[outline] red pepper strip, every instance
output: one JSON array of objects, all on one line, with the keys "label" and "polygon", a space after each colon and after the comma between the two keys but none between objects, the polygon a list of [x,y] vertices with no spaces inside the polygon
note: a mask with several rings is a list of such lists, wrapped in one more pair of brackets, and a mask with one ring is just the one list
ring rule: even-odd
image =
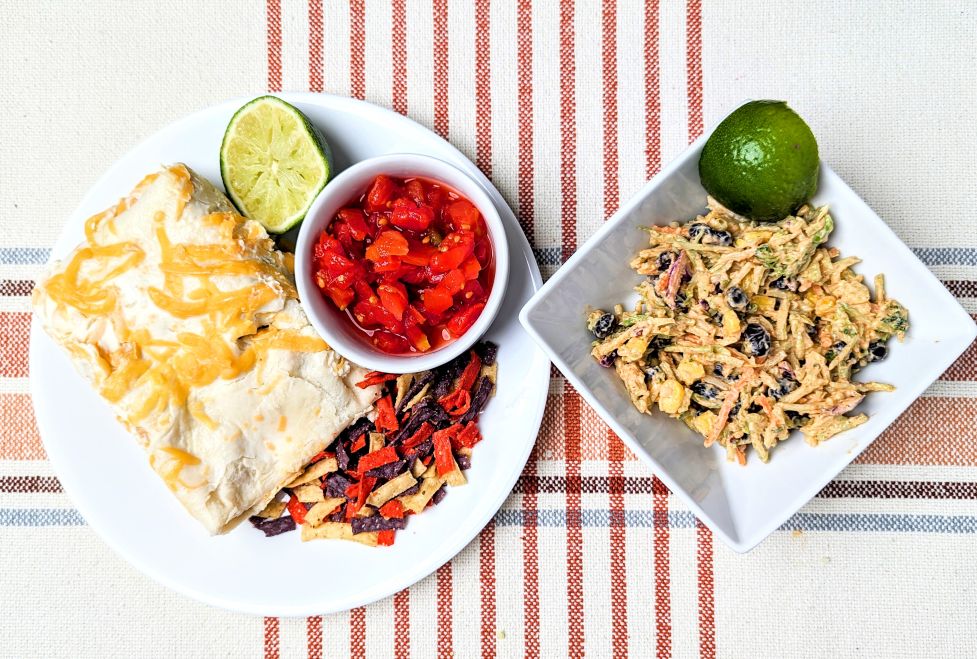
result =
[{"label": "red pepper strip", "polygon": [[379,547],[380,546],[392,546],[395,541],[395,530],[393,529],[379,530],[377,537]]},{"label": "red pepper strip", "polygon": [[431,457],[430,455],[426,457],[421,459],[422,464],[426,465],[424,466],[429,466],[432,460],[432,455]]},{"label": "red pepper strip", "polygon": [[362,456],[357,465],[357,470],[363,473],[372,469],[394,462],[399,459],[396,448],[392,445]]},{"label": "red pepper strip", "polygon": [[471,448],[482,439],[479,429],[476,423],[472,421],[462,428],[460,431],[451,441],[453,449],[457,450],[461,448]]},{"label": "red pepper strip", "polygon": [[402,446],[406,449],[414,448],[424,442],[433,434],[434,430],[433,426],[428,422],[424,421],[422,425],[413,435],[403,442]]},{"label": "red pepper strip", "polygon": [[363,433],[353,442],[350,448],[351,452],[356,452],[364,448],[366,444],[366,440],[367,434]]},{"label": "red pepper strip", "polygon": [[466,413],[470,409],[471,403],[471,394],[466,390],[460,389],[441,398],[438,402],[447,412],[451,416],[460,416]]},{"label": "red pepper strip", "polygon": [[375,484],[377,479],[373,477],[365,477],[356,485],[356,500],[347,504],[346,516],[347,520],[351,519],[364,505]]},{"label": "red pepper strip", "polygon": [[300,525],[304,523],[307,511],[303,503],[300,502],[296,497],[292,496],[289,499],[286,505],[287,510],[295,522]]},{"label": "red pepper strip", "polygon": [[382,516],[389,519],[394,518],[399,519],[405,517],[405,510],[402,503],[399,499],[392,499],[382,506],[379,511]]},{"label": "red pepper strip", "polygon": [[397,374],[388,374],[375,371],[368,373],[362,381],[357,383],[356,386],[363,389],[389,381],[397,378]]},{"label": "red pepper strip", "polygon": [[323,451],[321,451],[315,455],[309,460],[309,464],[315,463],[325,458],[327,454]]},{"label": "red pepper strip", "polygon": [[394,411],[390,396],[387,395],[376,402],[377,414],[375,425],[378,432],[391,431],[399,429],[399,424]]},{"label": "red pepper strip", "polygon": [[471,353],[471,359],[460,377],[455,391],[466,390],[470,390],[475,383],[477,377],[481,369],[481,360],[473,350]]},{"label": "red pepper strip", "polygon": [[458,426],[452,426],[450,428],[436,432],[433,436],[434,453],[436,466],[436,472],[438,477],[442,477],[446,474],[459,469],[452,453],[451,444],[452,430]]}]

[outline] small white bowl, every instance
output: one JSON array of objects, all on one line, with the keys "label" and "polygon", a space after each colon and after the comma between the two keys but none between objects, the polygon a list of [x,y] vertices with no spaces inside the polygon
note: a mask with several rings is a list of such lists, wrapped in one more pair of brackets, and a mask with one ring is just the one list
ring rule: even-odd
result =
[{"label": "small white bowl", "polygon": [[635,453],[721,540],[740,553],[747,551],[784,524],[891,424],[973,342],[977,329],[966,311],[873,210],[823,162],[821,167],[819,188],[812,203],[829,206],[836,225],[829,242],[845,255],[862,257],[856,270],[870,281],[876,273],[885,273],[887,293],[908,307],[911,327],[904,343],[892,341],[888,358],[861,371],[858,380],[889,382],[898,388],[892,393],[871,393],[856,411],[869,414],[869,421],[817,447],[808,446],[798,433],[772,451],[768,465],[751,455],[746,467],[727,461],[719,443],[704,449],[702,438],[678,421],[659,413],[639,414],[613,369],[601,368],[590,356],[593,337],[585,327],[585,306],[608,309],[638,299],[633,289],[642,278],[629,267],[635,253],[647,246],[647,234],[638,227],[687,220],[705,209],[706,193],[699,181],[697,163],[708,131],[626,203],[561,267],[521,310],[520,321],[582,396]]},{"label": "small white bowl", "polygon": [[[327,184],[313,203],[304,219],[297,238],[295,275],[300,301],[312,325],[327,343],[340,354],[353,362],[369,369],[389,373],[417,372],[438,366],[465,352],[487,331],[500,309],[508,280],[509,266],[508,246],[502,221],[495,206],[483,188],[472,178],[457,168],[439,159],[419,154],[390,154],[361,161],[346,169]],[[492,288],[481,315],[466,333],[449,344],[430,352],[393,355],[381,352],[367,344],[352,325],[347,315],[324,296],[314,281],[313,248],[322,231],[328,227],[338,211],[366,189],[379,174],[401,178],[422,177],[442,182],[464,196],[476,206],[484,218],[493,248],[495,267]]]}]

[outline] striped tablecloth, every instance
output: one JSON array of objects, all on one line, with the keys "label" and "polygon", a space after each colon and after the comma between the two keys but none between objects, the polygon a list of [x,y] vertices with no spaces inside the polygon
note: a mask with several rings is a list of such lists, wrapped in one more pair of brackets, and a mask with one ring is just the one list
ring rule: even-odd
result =
[{"label": "striped tablecloth", "polygon": [[758,549],[739,557],[717,542],[554,372],[538,445],[517,487],[494,520],[475,541],[434,575],[385,601],[337,615],[304,619],[253,618],[209,608],[162,588],[120,560],[86,527],[46,461],[30,408],[28,354],[29,291],[66,217],[101,171],[140,139],[189,112],[229,97],[279,90],[312,90],[355,96],[403,112],[448,138],[489,174],[518,214],[546,277],[650,176],[742,98],[785,98],[811,123],[826,159],[892,226],[972,313],[977,313],[977,223],[974,219],[977,85],[975,4],[955,1],[861,3],[680,0],[608,1],[397,0],[131,3],[1,0],[0,5],[0,635],[0,657],[348,656],[530,656],[921,657],[974,656],[977,639],[977,349],[972,346],[858,461]]}]

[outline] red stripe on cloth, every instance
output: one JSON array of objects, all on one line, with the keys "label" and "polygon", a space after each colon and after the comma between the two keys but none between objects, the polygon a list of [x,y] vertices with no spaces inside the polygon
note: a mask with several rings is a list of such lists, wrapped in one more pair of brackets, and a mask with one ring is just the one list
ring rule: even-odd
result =
[{"label": "red stripe on cloth", "polygon": [[365,15],[364,0],[350,0],[349,6],[350,17],[350,96],[362,100],[365,96],[365,62],[364,58],[365,40]]},{"label": "red stripe on cloth", "polygon": [[671,623],[670,564],[670,530],[668,516],[668,501],[669,491],[658,477],[654,476],[652,480],[654,535],[655,626],[656,630],[656,656],[660,659],[670,657],[672,652]]},{"label": "red stripe on cloth", "polygon": [[614,657],[627,657],[629,640],[628,621],[628,610],[626,532],[624,505],[624,476],[623,469],[624,445],[617,435],[608,429],[608,491],[610,515],[610,574],[612,649]]},{"label": "red stripe on cloth", "polygon": [[365,608],[361,606],[350,610],[349,622],[350,626],[350,653],[351,659],[358,659],[366,657],[366,612]]},{"label": "red stripe on cloth", "polygon": [[714,607],[714,579],[713,556],[713,543],[711,531],[697,519],[696,524],[697,561],[698,613],[699,635],[699,653],[700,659],[714,659],[716,654]]},{"label": "red stripe on cloth", "polygon": [[491,97],[490,0],[476,0],[475,7],[475,80],[476,102],[476,164],[487,177],[492,178],[492,118]]},{"label": "red stripe on cloth", "polygon": [[618,111],[617,50],[616,35],[617,5],[616,0],[604,0],[602,12],[602,28],[603,136],[604,213],[606,218],[611,216],[617,209],[619,203],[618,140]]},{"label": "red stripe on cloth", "polygon": [[406,0],[393,0],[392,5],[392,106],[394,111],[406,115],[408,110],[407,103],[407,48],[406,25]]},{"label": "red stripe on cloth", "polygon": [[37,429],[30,396],[25,394],[0,394],[0,460],[45,460],[46,456]]},{"label": "red stripe on cloth", "polygon": [[687,0],[686,29],[687,81],[688,113],[688,133],[690,141],[697,139],[702,133],[704,128],[703,123],[702,98],[703,92],[702,69],[702,39],[701,16],[701,0]]},{"label": "red stripe on cloth", "polygon": [[496,657],[496,579],[495,556],[495,529],[494,522],[490,521],[480,534],[479,542],[481,620],[481,657]]},{"label": "red stripe on cloth", "polygon": [[60,482],[56,477],[40,476],[4,476],[0,477],[0,493],[59,493],[63,491]]},{"label": "red stripe on cloth", "polygon": [[859,463],[883,464],[968,466],[977,466],[977,398],[919,398],[855,460]]},{"label": "red stripe on cloth", "polygon": [[661,108],[660,93],[659,46],[659,0],[646,0],[645,5],[644,75],[645,89],[645,139],[646,175],[649,179],[659,171],[661,164],[660,112]]},{"label": "red stripe on cloth", "polygon": [[448,13],[447,0],[433,0],[433,52],[434,112],[434,130],[443,137],[447,139],[449,126],[448,103]]},{"label": "red stripe on cloth", "polygon": [[[522,535],[523,551],[523,579],[524,655],[531,659],[540,657],[539,621],[538,540],[538,518],[536,484],[538,455],[538,443],[532,450],[523,474],[528,480],[522,499],[523,513],[523,531]],[[554,403],[556,397],[548,397],[547,402],[548,410]]]},{"label": "red stripe on cloth", "polygon": [[[612,649],[614,658],[628,656],[627,574],[626,529],[624,510],[624,475],[623,471],[624,449],[623,442],[608,428],[605,435],[607,440],[610,561],[610,577]],[[603,145],[604,161],[604,209],[605,219],[617,211],[620,200],[618,165],[618,144],[617,7],[616,0],[608,0],[603,3],[602,18]]]},{"label": "red stripe on cloth", "polygon": [[519,0],[517,19],[518,58],[517,67],[518,91],[517,99],[519,124],[518,129],[519,172],[518,191],[519,222],[530,244],[534,246],[534,205],[533,201],[534,181],[533,136],[533,86],[532,5],[531,0]]},{"label": "red stripe on cloth", "polygon": [[576,127],[575,82],[574,0],[561,0],[560,19],[560,58],[561,68],[560,79],[561,99],[560,103],[561,129],[561,189],[562,193],[561,214],[562,258],[564,262],[575,252],[577,244],[576,217]]},{"label": "red stripe on cloth", "polygon": [[30,313],[22,312],[0,312],[0,377],[26,377],[28,373],[28,351],[30,324]]},{"label": "red stripe on cloth", "polygon": [[279,619],[276,617],[264,617],[264,655],[265,659],[280,659],[280,636]]},{"label": "red stripe on cloth", "polygon": [[453,619],[452,586],[452,566],[450,561],[440,567],[436,573],[437,597],[437,654],[440,659],[450,659],[454,656],[453,645]]},{"label": "red stripe on cloth", "polygon": [[307,618],[307,647],[308,659],[322,659],[323,653],[322,616],[312,616]]},{"label": "red stripe on cloth", "polygon": [[411,656],[410,645],[410,593],[409,589],[405,589],[395,594],[394,599],[394,627],[395,631],[394,642],[394,655],[396,659],[406,659]]},{"label": "red stripe on cloth", "polygon": [[581,433],[581,402],[579,394],[566,382],[563,395],[564,405],[564,433],[566,445],[566,458],[565,463],[567,483],[566,504],[567,550],[567,607],[568,629],[568,656],[573,657],[584,657],[584,607],[581,508],[580,449]]},{"label": "red stripe on cloth", "polygon": [[324,88],[323,75],[323,15],[322,0],[309,0],[308,7],[309,37],[309,90],[315,92],[322,92]]},{"label": "red stripe on cloth", "polygon": [[281,38],[281,7],[280,0],[266,0],[267,63],[267,83],[269,91],[276,92],[281,91],[282,83]]}]

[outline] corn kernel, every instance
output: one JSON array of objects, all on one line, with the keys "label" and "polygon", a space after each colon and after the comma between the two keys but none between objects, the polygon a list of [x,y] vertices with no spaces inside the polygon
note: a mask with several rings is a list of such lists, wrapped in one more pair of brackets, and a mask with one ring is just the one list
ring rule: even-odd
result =
[{"label": "corn kernel", "polygon": [[740,332],[741,324],[738,315],[731,309],[724,309],[722,316],[722,324],[724,336],[731,337]]},{"label": "corn kernel", "polygon": [[833,312],[836,302],[836,298],[830,295],[826,295],[818,299],[815,304],[815,313],[820,316],[825,316],[830,314]]},{"label": "corn kernel", "polygon": [[677,380],[665,380],[661,387],[659,398],[659,406],[662,411],[669,414],[675,414],[679,412],[682,407],[684,401],[686,390]]},{"label": "corn kernel", "polygon": [[751,298],[752,303],[756,305],[757,309],[764,312],[774,311],[776,307],[776,302],[775,298],[763,295],[756,295]]},{"label": "corn kernel", "polygon": [[695,430],[704,436],[708,436],[711,431],[717,415],[711,411],[707,410],[693,418],[692,425]]},{"label": "corn kernel", "polygon": [[691,384],[704,376],[704,368],[700,363],[686,359],[679,364],[676,368],[676,374],[679,379],[686,384]]}]

